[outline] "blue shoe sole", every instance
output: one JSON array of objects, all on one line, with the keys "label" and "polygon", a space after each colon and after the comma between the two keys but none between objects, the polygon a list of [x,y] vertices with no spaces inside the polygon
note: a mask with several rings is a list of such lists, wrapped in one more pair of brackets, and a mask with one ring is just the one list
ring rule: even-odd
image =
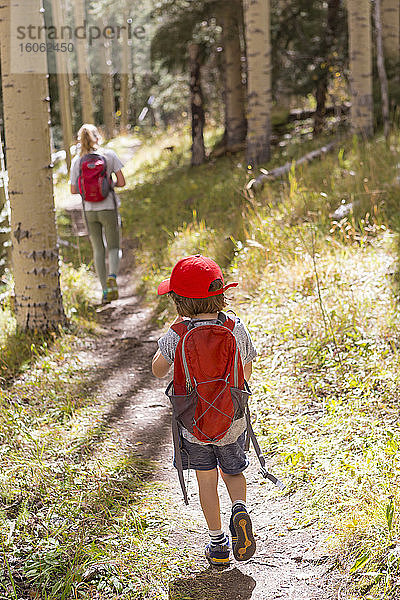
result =
[{"label": "blue shoe sole", "polygon": [[238,511],[233,515],[232,520],[234,530],[236,535],[232,537],[233,552],[234,556],[237,561],[245,561],[249,559],[254,555],[256,548],[256,544],[253,533],[251,520],[249,514],[244,511]]}]

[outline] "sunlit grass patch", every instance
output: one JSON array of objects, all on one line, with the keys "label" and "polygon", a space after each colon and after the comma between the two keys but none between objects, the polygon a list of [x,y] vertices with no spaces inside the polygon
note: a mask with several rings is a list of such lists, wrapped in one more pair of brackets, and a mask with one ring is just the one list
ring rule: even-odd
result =
[{"label": "sunlit grass patch", "polygon": [[0,534],[7,563],[2,564],[0,595],[1,600],[12,597],[14,588],[18,597],[33,591],[40,599],[84,598],[91,597],[139,599],[149,597],[166,599],[169,579],[182,570],[189,561],[184,550],[179,551],[168,545],[169,533],[177,516],[169,505],[168,497],[159,485],[151,482],[154,465],[136,455],[134,451],[116,438],[107,421],[110,401],[94,394],[96,387],[93,379],[96,369],[80,360],[80,347],[85,344],[71,337],[69,343],[65,337],[56,343],[49,355],[44,357],[10,388],[0,393]]},{"label": "sunlit grass patch", "polygon": [[[50,349],[56,338],[55,332],[42,333],[31,331],[23,332],[17,326],[17,322],[12,309],[12,281],[10,281],[0,305],[0,383],[9,380],[16,375],[29,369],[32,363],[49,355]],[[86,332],[95,331],[94,308],[96,304],[96,298],[93,292],[94,277],[86,266],[82,264],[79,269],[74,269],[72,265],[61,263],[61,287],[65,311],[72,327],[84,327]],[[62,327],[57,334],[64,335]]]},{"label": "sunlit grass patch", "polygon": [[71,264],[61,263],[61,274],[60,283],[63,296],[64,309],[68,318],[93,316],[93,310],[97,303],[97,299],[93,290],[97,281],[94,274],[87,265],[82,264],[78,269],[73,268]]},{"label": "sunlit grass patch", "polygon": [[[384,586],[394,589],[399,565],[394,558],[395,538],[399,534],[397,517],[392,519],[390,532],[385,513],[393,498],[393,512],[396,516],[400,475],[398,460],[399,439],[396,431],[400,357],[398,349],[400,337],[397,300],[393,294],[391,275],[397,263],[396,238],[384,231],[363,246],[355,243],[345,245],[329,236],[314,238],[314,256],[311,245],[306,251],[303,242],[309,238],[311,226],[306,224],[301,232],[294,230],[285,236],[293,256],[271,261],[262,272],[256,300],[251,306],[251,329],[258,341],[260,356],[255,376],[255,406],[264,435],[266,452],[285,474],[289,489],[302,504],[299,525],[316,520],[331,530],[330,551],[340,552],[347,548],[343,565],[349,572],[349,582],[366,584],[375,572],[371,598],[378,597]],[[358,558],[367,553],[369,560],[354,567]]]}]

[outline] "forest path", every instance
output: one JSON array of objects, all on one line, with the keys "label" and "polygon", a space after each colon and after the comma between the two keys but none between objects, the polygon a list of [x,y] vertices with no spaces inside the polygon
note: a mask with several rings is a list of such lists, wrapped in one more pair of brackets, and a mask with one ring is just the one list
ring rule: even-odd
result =
[{"label": "forest path", "polygon": [[[190,503],[188,507],[184,505],[172,460],[169,402],[164,393],[167,380],[156,380],[151,373],[151,359],[157,347],[156,341],[160,334],[151,323],[151,310],[143,307],[134,292],[134,263],[132,245],[125,240],[123,263],[119,279],[120,300],[99,309],[99,318],[104,331],[102,336],[97,338],[86,352],[88,364],[95,364],[102,376],[97,391],[98,397],[108,399],[110,408],[108,414],[104,415],[104,421],[110,428],[110,434],[128,454],[154,459],[156,466],[152,479],[161,482],[173,516],[169,543],[175,547],[187,546],[189,555],[194,555],[197,568],[191,577],[176,578],[169,586],[169,599],[174,600],[248,600],[269,600],[282,598],[286,600],[328,600],[333,598],[336,585],[329,574],[333,568],[327,557],[321,556],[321,546],[325,536],[312,525],[296,528],[295,519],[301,514],[300,507],[294,500],[274,490],[271,483],[263,481],[258,472],[258,463],[255,453],[251,451],[251,465],[247,471],[248,485],[248,504],[254,527],[257,543],[257,553],[247,563],[233,563],[229,569],[219,570],[210,568],[204,557],[203,551],[208,535],[198,501],[194,472],[190,474],[189,491]],[[224,526],[228,526],[230,503],[226,492],[221,485]]]}]

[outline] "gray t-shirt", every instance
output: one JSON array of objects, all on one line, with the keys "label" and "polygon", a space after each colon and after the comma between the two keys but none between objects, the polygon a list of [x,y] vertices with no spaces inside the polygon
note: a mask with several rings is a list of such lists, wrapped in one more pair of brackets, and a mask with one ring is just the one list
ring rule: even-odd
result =
[{"label": "gray t-shirt", "polygon": [[[118,172],[124,166],[122,162],[113,150],[102,148],[93,152],[97,153],[105,157],[107,162],[107,173],[109,177],[114,173]],[[110,192],[106,198],[99,202],[85,202],[85,211],[90,211],[109,210],[115,208],[113,194]],[[70,183],[74,185],[78,188],[78,182],[80,167],[80,162],[81,156],[78,155],[73,158],[71,165],[70,178]],[[119,197],[115,194],[118,208],[120,205]]]},{"label": "gray t-shirt", "polygon": [[[253,361],[257,354],[249,333],[245,325],[241,322],[239,318],[235,316],[235,326],[232,332],[235,337],[243,365]],[[163,357],[171,364],[173,364],[176,349],[180,338],[171,328],[158,341],[158,346]],[[246,429],[246,417],[234,421],[224,437],[217,442],[213,442],[213,445],[222,446],[235,442],[238,438]],[[192,443],[204,445],[208,443],[200,441],[188,431],[182,427],[182,434],[185,439]],[[205,321],[201,320],[196,325],[196,320],[193,319],[195,326],[216,322],[216,320]]]}]

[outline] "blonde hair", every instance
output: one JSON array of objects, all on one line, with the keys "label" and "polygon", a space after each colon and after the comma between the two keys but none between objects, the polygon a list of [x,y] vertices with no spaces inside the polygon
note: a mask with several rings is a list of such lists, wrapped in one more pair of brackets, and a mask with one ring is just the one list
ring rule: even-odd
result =
[{"label": "blonde hair", "polygon": [[100,134],[98,130],[95,125],[89,124],[83,124],[79,130],[77,138],[80,145],[80,155],[82,156],[91,152],[97,150],[101,142],[101,138]]}]

